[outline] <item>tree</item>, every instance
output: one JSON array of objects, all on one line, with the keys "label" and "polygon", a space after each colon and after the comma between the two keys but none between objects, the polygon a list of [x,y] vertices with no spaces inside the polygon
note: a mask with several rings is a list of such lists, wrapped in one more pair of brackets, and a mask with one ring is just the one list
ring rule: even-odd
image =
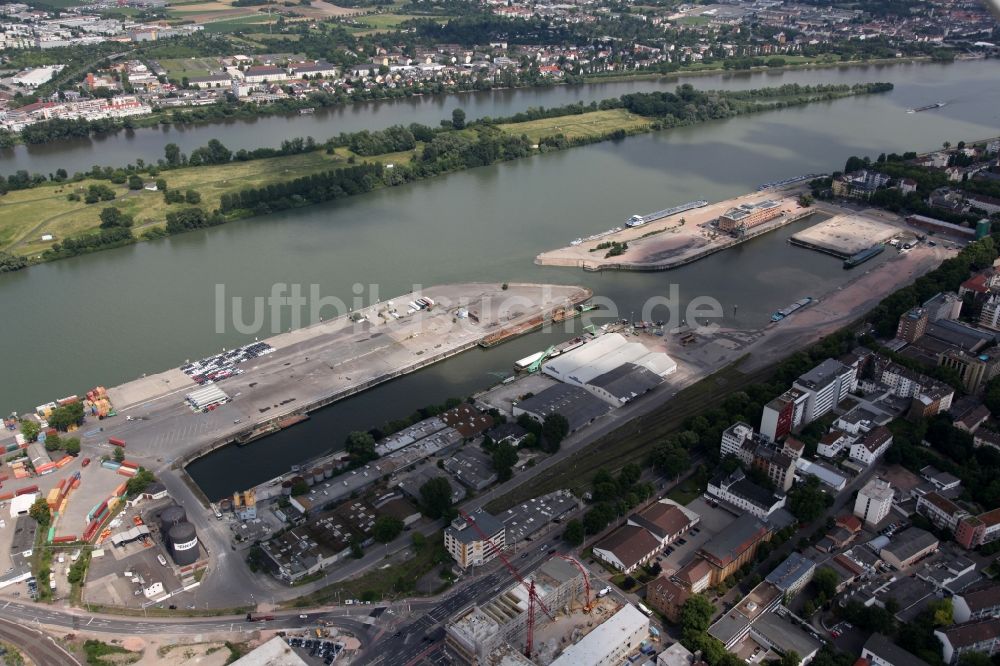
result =
[{"label": "tree", "polygon": [[670,441],[657,447],[653,452],[651,457],[654,467],[663,474],[669,478],[676,478],[690,467],[690,456],[687,450],[683,448],[677,443],[673,441]]},{"label": "tree", "polygon": [[36,442],[39,435],[41,428],[39,424],[32,420],[22,419],[20,422],[20,429],[21,433],[28,442]]},{"label": "tree", "polygon": [[47,435],[44,446],[47,451],[56,451],[62,447],[62,443],[60,438],[57,434]]},{"label": "tree", "polygon": [[305,494],[309,492],[307,482],[303,479],[299,479],[292,484],[291,491],[292,496],[299,496]]},{"label": "tree", "polygon": [[563,539],[569,544],[575,546],[583,545],[585,535],[585,530],[583,524],[577,519],[573,519],[567,522],[563,535]]},{"label": "tree", "polygon": [[569,423],[564,415],[556,413],[551,413],[545,417],[542,426],[543,445],[546,451],[553,453],[559,450],[560,445],[563,440],[569,433]]},{"label": "tree", "polygon": [[801,522],[808,523],[819,517],[832,500],[823,492],[816,477],[809,477],[805,482],[797,485],[788,493],[789,507],[790,512]]},{"label": "tree", "polygon": [[833,569],[826,566],[818,568],[815,572],[812,581],[818,593],[824,597],[824,602],[833,599],[840,581],[839,577]]},{"label": "tree", "polygon": [[502,442],[495,445],[492,454],[492,465],[498,476],[498,481],[503,482],[509,480],[512,475],[512,468],[517,463],[518,457],[516,448],[506,442]]},{"label": "tree", "polygon": [[62,448],[67,454],[75,456],[80,453],[81,447],[80,441],[78,438],[72,437],[65,440],[62,445]]},{"label": "tree", "polygon": [[456,108],[452,113],[452,124],[454,128],[460,130],[465,128],[466,120],[466,116],[465,111],[460,108]]},{"label": "tree", "polygon": [[381,543],[389,543],[394,539],[403,531],[404,527],[403,521],[397,518],[391,516],[383,515],[376,519],[372,533],[375,540]]},{"label": "tree", "polygon": [[156,480],[152,472],[144,468],[140,467],[135,475],[129,479],[126,485],[127,491],[130,496],[136,496],[143,492],[147,487]]},{"label": "tree", "polygon": [[105,229],[122,227],[127,228],[133,226],[134,220],[132,216],[114,207],[103,208],[100,214],[101,223],[100,228]]},{"label": "tree", "polygon": [[345,450],[351,456],[352,460],[359,464],[365,463],[378,457],[375,451],[375,439],[370,433],[361,431],[354,431],[348,434],[345,444]]},{"label": "tree", "polygon": [[801,659],[800,655],[795,650],[790,650],[782,656],[779,662],[779,666],[799,666]]},{"label": "tree", "polygon": [[139,190],[143,189],[144,185],[144,181],[140,176],[133,174],[128,177],[128,186],[130,190]]},{"label": "tree", "polygon": [[192,189],[190,189],[185,192],[185,199],[186,203],[191,204],[197,204],[201,202],[201,198],[200,193]]},{"label": "tree", "polygon": [[452,504],[452,493],[449,481],[443,475],[429,480],[420,487],[420,492],[423,513],[428,517],[435,519],[443,517],[450,511]]},{"label": "tree", "polygon": [[113,453],[113,459],[117,462],[122,462],[125,458],[124,448],[115,446]]},{"label": "tree", "polygon": [[695,594],[688,598],[684,603],[681,609],[680,622],[682,628],[684,632],[702,633],[710,626],[712,618],[715,612],[714,606],[701,594]]},{"label": "tree", "polygon": [[179,147],[173,143],[169,143],[164,147],[166,161],[169,166],[178,166],[181,162],[181,155]]},{"label": "tree", "polygon": [[990,657],[981,652],[965,651],[960,654],[958,662],[958,666],[992,666],[993,663]]},{"label": "tree", "polygon": [[66,431],[71,426],[75,425],[79,426],[83,423],[84,417],[83,406],[81,402],[77,401],[63,406],[58,407],[52,411],[48,419],[49,425],[61,431]]},{"label": "tree", "polygon": [[45,498],[39,497],[32,505],[29,510],[29,515],[34,518],[40,527],[46,527],[50,524],[51,518],[51,514],[47,502]]}]

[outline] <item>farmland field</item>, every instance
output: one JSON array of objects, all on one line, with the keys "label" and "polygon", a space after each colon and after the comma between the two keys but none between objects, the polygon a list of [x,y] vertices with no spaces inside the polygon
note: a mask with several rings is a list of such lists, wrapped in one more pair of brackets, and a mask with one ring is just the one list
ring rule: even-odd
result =
[{"label": "farmland field", "polygon": [[186,58],[164,59],[159,60],[160,65],[167,71],[169,78],[179,80],[184,77],[189,77],[206,76],[212,71],[216,71],[220,69],[220,63],[215,58],[208,57],[204,58]]},{"label": "farmland field", "polygon": [[647,126],[650,122],[648,118],[633,114],[623,109],[611,109],[613,110],[595,111],[582,114],[535,120],[522,123],[506,124],[498,126],[506,132],[516,134],[526,134],[530,139],[537,141],[542,137],[562,134],[569,139],[600,136],[618,129],[629,131]]}]

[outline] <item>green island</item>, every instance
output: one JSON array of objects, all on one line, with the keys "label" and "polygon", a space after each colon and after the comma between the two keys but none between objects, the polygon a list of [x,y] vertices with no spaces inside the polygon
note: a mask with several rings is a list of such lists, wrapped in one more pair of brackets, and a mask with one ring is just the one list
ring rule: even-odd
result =
[{"label": "green island", "polygon": [[460,108],[437,129],[417,124],[333,136],[321,144],[310,138],[283,142],[280,148],[231,151],[215,140],[185,156],[171,143],[157,164],[138,163],[115,167],[95,167],[87,173],[68,174],[62,169],[48,177],[21,171],[0,182],[0,272],[17,270],[31,264],[112,248],[243,218],[328,201],[456,171],[602,141],[742,115],[891,90],[891,82],[849,85],[785,86],[739,91],[700,91],[685,83],[673,92],[634,93],[585,105],[579,103],[551,109],[537,108],[505,118],[483,118],[468,124]]}]

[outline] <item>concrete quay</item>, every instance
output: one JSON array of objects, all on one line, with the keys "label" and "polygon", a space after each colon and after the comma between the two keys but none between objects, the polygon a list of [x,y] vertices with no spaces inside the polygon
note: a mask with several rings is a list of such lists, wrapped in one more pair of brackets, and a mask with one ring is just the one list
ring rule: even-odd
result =
[{"label": "concrete quay", "polygon": [[[813,214],[813,209],[799,206],[797,197],[809,191],[807,183],[799,182],[784,187],[755,192],[673,215],[636,227],[627,227],[594,240],[540,253],[534,263],[541,265],[578,267],[588,271],[615,270],[640,271],[658,271],[676,268],[737,245]],[[750,229],[744,235],[737,237],[718,230],[711,224],[729,209],[745,204],[755,204],[769,199],[778,202],[782,211],[780,216]],[[628,243],[628,249],[618,256],[605,257],[606,249],[596,249],[600,243]]]},{"label": "concrete quay", "polygon": [[[277,422],[291,415],[303,414],[467,350],[485,340],[510,333],[511,338],[564,315],[593,294],[583,287],[542,284],[504,284],[469,283],[431,287],[370,306],[353,313],[265,339],[276,351],[240,365],[244,373],[216,383],[232,400],[209,412],[194,412],[185,401],[185,395],[200,387],[177,368],[108,389],[120,417],[103,421],[99,438],[117,437],[126,441],[129,457],[181,465],[211,450],[236,441],[245,441],[274,430]],[[437,303],[433,308],[406,314],[408,301],[427,296]],[[388,314],[391,307],[398,311],[399,319]],[[354,321],[361,314],[365,320]]]}]

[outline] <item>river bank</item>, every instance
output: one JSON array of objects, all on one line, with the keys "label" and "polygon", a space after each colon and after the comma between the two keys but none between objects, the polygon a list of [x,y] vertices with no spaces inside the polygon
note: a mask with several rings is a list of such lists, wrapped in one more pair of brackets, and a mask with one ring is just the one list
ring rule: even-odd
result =
[{"label": "river bank", "polygon": [[[891,84],[872,83],[853,86],[816,86],[793,92],[780,88],[713,94],[712,98],[693,90],[684,104],[671,93],[631,96],[632,102],[657,115],[648,117],[620,107],[624,100],[606,100],[613,108],[585,113],[569,113],[572,129],[558,116],[496,127],[488,123],[436,133],[431,141],[409,141],[414,148],[402,151],[363,156],[342,146],[278,157],[230,163],[228,153],[224,163],[157,171],[151,176],[134,168],[130,173],[146,186],[135,190],[127,183],[116,186],[103,178],[53,183],[8,193],[0,201],[0,251],[26,256],[31,264],[120,246],[130,241],[151,240],[183,230],[217,225],[229,220],[265,214],[284,208],[294,208],[501,161],[525,158],[549,151],[622,138],[631,135],[698,124],[709,118],[745,115],[891,90]],[[100,212],[110,206],[131,219],[140,237],[103,239],[110,231]],[[153,178],[172,190],[197,193],[186,202],[198,208],[186,208],[168,203]],[[339,184],[339,174],[362,169],[367,164],[375,165],[371,172],[357,177],[368,179],[350,187]],[[108,188],[113,202],[99,204],[87,203],[86,194],[96,188]],[[171,226],[169,215],[182,215],[199,210],[198,215]],[[66,239],[82,239],[67,253]],[[439,145],[439,137],[455,136]]]}]

